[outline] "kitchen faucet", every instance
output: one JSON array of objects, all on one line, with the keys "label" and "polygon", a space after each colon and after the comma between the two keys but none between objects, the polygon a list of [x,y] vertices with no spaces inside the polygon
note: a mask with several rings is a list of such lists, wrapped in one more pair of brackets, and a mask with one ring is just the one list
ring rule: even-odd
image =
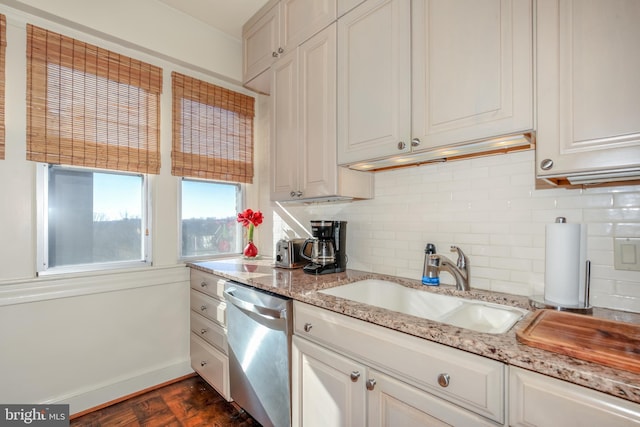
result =
[{"label": "kitchen faucet", "polygon": [[448,272],[454,276],[456,283],[456,290],[469,291],[470,289],[469,278],[469,266],[468,259],[461,249],[456,246],[451,246],[451,252],[457,251],[458,256],[456,264],[445,256],[438,254],[433,254],[429,255],[430,258],[439,260],[439,270],[443,270]]}]

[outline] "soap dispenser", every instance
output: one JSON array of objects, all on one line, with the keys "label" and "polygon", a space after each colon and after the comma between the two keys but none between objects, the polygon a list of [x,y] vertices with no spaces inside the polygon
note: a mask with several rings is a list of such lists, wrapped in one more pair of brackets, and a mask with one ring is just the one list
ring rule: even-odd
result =
[{"label": "soap dispenser", "polygon": [[439,275],[439,258],[433,258],[429,255],[436,254],[436,248],[434,244],[428,243],[425,249],[425,254],[423,270],[422,281],[423,285],[433,286],[437,286],[440,284]]}]

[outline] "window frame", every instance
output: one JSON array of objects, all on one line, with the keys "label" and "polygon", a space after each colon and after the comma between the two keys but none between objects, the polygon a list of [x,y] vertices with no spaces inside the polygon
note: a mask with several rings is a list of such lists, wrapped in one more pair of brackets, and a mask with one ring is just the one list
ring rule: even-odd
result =
[{"label": "window frame", "polygon": [[182,211],[183,181],[189,181],[210,183],[237,186],[237,212],[243,211],[246,204],[246,184],[237,182],[219,180],[201,179],[190,177],[178,177],[177,194],[177,218],[178,232],[177,247],[178,259],[183,262],[190,262],[205,259],[220,259],[238,256],[242,254],[243,233],[241,225],[237,223],[238,231],[238,236],[236,237],[238,245],[238,252],[232,252],[224,254],[212,255],[214,254],[187,256],[183,255],[182,246],[182,220],[183,222]]},{"label": "window frame", "polygon": [[[57,165],[46,163],[37,163],[36,170],[37,237],[36,276],[116,270],[152,267],[152,194],[151,187],[152,175],[133,172],[126,172],[122,171],[65,165]],[[48,267],[49,241],[48,219],[49,203],[48,196],[49,170],[51,166],[72,170],[96,173],[104,173],[120,175],[142,176],[142,224],[144,231],[142,242],[143,257],[141,260],[127,261],[99,262],[87,264],[77,264],[64,266]]]}]

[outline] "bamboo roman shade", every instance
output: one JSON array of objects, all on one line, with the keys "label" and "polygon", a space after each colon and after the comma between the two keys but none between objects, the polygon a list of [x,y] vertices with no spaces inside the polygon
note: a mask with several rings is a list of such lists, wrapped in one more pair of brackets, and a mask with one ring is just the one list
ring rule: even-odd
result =
[{"label": "bamboo roman shade", "polygon": [[6,44],[6,16],[0,14],[0,159],[5,159],[5,84],[5,66]]},{"label": "bamboo roman shade", "polygon": [[31,25],[27,25],[27,159],[40,162],[102,168],[143,173],[159,174],[160,166],[159,132],[160,116],[160,97],[162,86],[162,72],[161,68]]},{"label": "bamboo roman shade", "polygon": [[253,134],[254,98],[193,78],[174,72],[172,72],[173,110],[172,174],[176,176],[191,177],[247,183],[253,182]]}]

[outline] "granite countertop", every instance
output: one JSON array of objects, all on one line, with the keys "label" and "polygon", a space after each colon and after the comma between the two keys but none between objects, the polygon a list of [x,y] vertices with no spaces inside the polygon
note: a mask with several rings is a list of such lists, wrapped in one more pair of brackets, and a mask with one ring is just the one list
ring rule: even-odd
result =
[{"label": "granite countertop", "polygon": [[[609,367],[521,344],[516,340],[516,331],[526,326],[534,314],[527,297],[479,290],[456,291],[454,286],[443,285],[426,289],[420,281],[354,270],[318,276],[305,274],[301,269],[290,269],[274,268],[272,259],[247,260],[239,258],[215,261],[188,263],[189,267],[205,272],[211,273],[316,306],[452,347],[580,385],[635,402],[640,403],[640,374]],[[382,279],[427,291],[519,307],[531,312],[504,334],[482,333],[360,303],[317,292],[317,291],[364,279]],[[595,308],[592,316],[633,323],[640,323],[640,314]]]}]

